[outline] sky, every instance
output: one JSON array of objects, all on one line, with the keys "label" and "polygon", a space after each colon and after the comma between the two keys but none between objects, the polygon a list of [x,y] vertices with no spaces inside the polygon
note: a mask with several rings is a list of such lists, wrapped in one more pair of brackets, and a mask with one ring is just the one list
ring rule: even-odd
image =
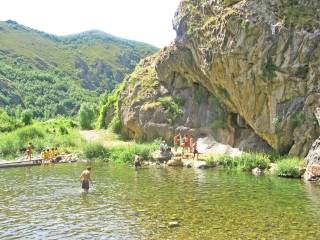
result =
[{"label": "sky", "polygon": [[172,26],[172,20],[175,12],[179,4],[180,0],[1,0],[0,15],[0,20],[4,21],[9,19],[14,20],[23,25],[52,34],[61,35],[73,34],[89,30],[101,30],[119,37],[135,40],[148,43],[158,47],[163,47],[173,41],[175,37],[175,33]]}]

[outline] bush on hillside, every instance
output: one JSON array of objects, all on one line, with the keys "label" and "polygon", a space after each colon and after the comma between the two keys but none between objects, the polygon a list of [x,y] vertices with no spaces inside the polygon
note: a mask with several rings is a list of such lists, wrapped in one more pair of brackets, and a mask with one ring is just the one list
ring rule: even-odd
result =
[{"label": "bush on hillside", "polygon": [[105,148],[102,144],[98,143],[88,143],[84,145],[83,150],[84,156],[89,159],[107,159],[110,155],[110,153],[107,148]]},{"label": "bush on hillside", "polygon": [[33,116],[31,111],[29,110],[24,110],[22,113],[21,120],[24,124],[26,126],[31,124],[32,122],[32,118]]},{"label": "bush on hillside", "polygon": [[81,129],[92,129],[95,117],[95,112],[93,107],[86,103],[85,103],[81,105],[79,113],[79,121]]},{"label": "bush on hillside", "polygon": [[8,132],[13,130],[22,126],[21,122],[16,119],[15,117],[11,116],[4,110],[0,108],[0,132]]}]

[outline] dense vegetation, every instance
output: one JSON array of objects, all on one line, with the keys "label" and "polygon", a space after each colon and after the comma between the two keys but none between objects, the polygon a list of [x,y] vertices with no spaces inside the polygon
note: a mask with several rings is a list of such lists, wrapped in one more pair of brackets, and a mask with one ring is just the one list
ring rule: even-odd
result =
[{"label": "dense vegetation", "polygon": [[262,153],[244,153],[244,154],[234,157],[227,155],[212,157],[208,159],[208,164],[215,166],[221,166],[225,168],[231,169],[235,169],[243,171],[250,171],[255,168],[258,168],[264,170],[268,170],[273,162],[275,167],[271,174],[283,177],[296,178],[300,178],[303,173],[300,169],[302,169],[304,164],[304,160],[294,157],[286,156],[282,156],[276,153],[268,153],[270,154]]},{"label": "dense vegetation", "polygon": [[154,151],[159,148],[160,141],[156,141],[149,143],[131,143],[133,144],[114,146],[106,147],[99,143],[94,143],[86,144],[83,149],[84,155],[87,159],[100,159],[106,161],[110,160],[114,162],[125,163],[133,163],[133,157],[136,153],[145,160],[151,159],[151,156]]},{"label": "dense vegetation", "polygon": [[98,102],[101,94],[107,91],[111,91],[116,85],[121,82],[126,74],[132,71],[136,64],[144,57],[154,52],[156,48],[146,44],[123,39],[98,31],[91,31],[64,37],[59,37],[34,30],[20,25],[13,21],[0,22],[0,107],[7,107],[8,112],[11,107],[18,109],[30,109],[34,118],[50,118],[58,115],[73,116],[78,113],[81,104],[85,102],[90,103]]},{"label": "dense vegetation", "polygon": [[81,143],[81,139],[77,128],[77,124],[73,121],[68,119],[62,118],[57,118],[59,119],[44,121],[46,122],[35,122],[31,125],[19,128],[19,129],[6,133],[0,133],[0,158],[14,158],[24,154],[24,150],[29,142],[32,142],[37,153],[46,148],[50,148],[57,147],[59,151],[66,152],[70,152],[75,150],[79,150]]}]

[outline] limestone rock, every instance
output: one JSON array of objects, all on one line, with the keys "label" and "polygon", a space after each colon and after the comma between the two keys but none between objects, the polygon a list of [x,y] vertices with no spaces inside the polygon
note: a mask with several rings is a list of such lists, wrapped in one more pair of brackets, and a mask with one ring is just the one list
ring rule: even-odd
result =
[{"label": "limestone rock", "polygon": [[318,180],[320,177],[320,136],[312,145],[312,146],[306,158],[305,158],[307,165],[306,170],[304,176],[305,179],[310,180]]},{"label": "limestone rock", "polygon": [[257,167],[251,170],[251,171],[253,175],[258,176],[262,175],[263,174],[263,170]]},{"label": "limestone rock", "polygon": [[171,151],[161,152],[160,150],[156,150],[156,151],[152,153],[152,157],[154,160],[162,162],[162,161],[166,161],[170,160],[173,155]]},{"label": "limestone rock", "polygon": [[[178,36],[173,43],[141,62],[140,66],[129,77],[119,103],[120,117],[124,126],[124,131],[134,137],[148,138],[161,137],[169,139],[175,131],[196,135],[196,137],[211,136],[217,141],[235,147],[238,143],[242,150],[248,147],[261,149],[269,146],[278,151],[294,155],[305,156],[312,143],[320,134],[316,118],[320,104],[320,70],[319,66],[320,52],[320,23],[320,1],[316,0],[299,1],[293,5],[287,0],[276,0],[258,1],[254,0],[236,1],[229,5],[224,5],[222,1],[212,1],[194,0],[181,2],[174,19],[174,28]],[[242,132],[243,128],[253,134],[252,141],[245,141]],[[242,122],[237,121],[241,117]]]},{"label": "limestone rock", "polygon": [[167,162],[168,167],[169,166],[178,167],[183,166],[183,163],[181,159],[175,158],[177,159],[172,159]]}]

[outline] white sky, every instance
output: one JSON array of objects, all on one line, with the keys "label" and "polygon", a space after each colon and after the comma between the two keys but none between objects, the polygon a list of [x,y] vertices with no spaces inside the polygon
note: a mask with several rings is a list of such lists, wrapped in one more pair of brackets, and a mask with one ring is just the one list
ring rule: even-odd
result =
[{"label": "white sky", "polygon": [[93,29],[100,30],[121,37],[144,42],[152,44],[158,47],[162,47],[174,40],[175,34],[172,27],[172,20],[180,0],[1,0],[0,13],[0,20],[4,21],[10,19],[26,26],[57,35],[62,35],[71,34]]}]

